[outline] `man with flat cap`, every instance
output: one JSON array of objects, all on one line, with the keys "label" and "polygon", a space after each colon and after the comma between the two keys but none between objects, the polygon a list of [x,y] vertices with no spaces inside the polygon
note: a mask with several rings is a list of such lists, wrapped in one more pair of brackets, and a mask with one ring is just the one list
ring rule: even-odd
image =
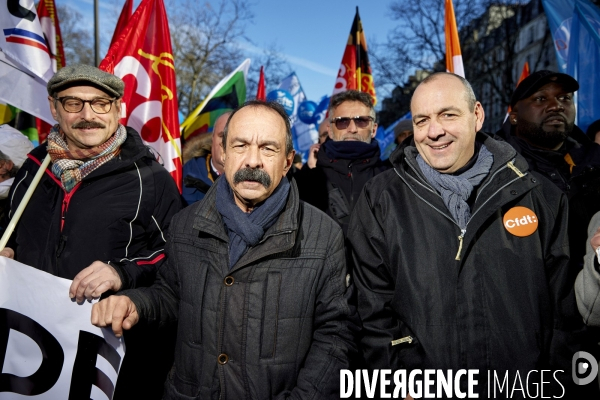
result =
[{"label": "man with flat cap", "polygon": [[526,159],[531,170],[538,172],[550,180],[569,197],[569,232],[571,248],[571,259],[578,265],[583,262],[587,235],[586,228],[591,218],[600,208],[600,146],[588,138],[575,124],[576,111],[573,93],[579,89],[579,83],[569,75],[545,70],[540,70],[530,75],[519,84],[511,98],[510,132],[503,132],[508,142]]},{"label": "man with flat cap", "polygon": [[[134,130],[119,123],[124,83],[120,78],[89,65],[74,65],[63,68],[50,79],[47,85],[49,105],[56,123],[48,136],[47,142],[32,150],[16,177],[9,196],[11,200],[9,218],[13,215],[43,160],[49,153],[51,163],[32,196],[7,246],[0,254],[63,278],[74,280],[67,295],[79,302],[95,298],[125,289],[151,285],[158,268],[164,260],[165,233],[171,218],[181,207],[181,200],[174,181],[166,170],[159,164]],[[160,398],[162,385],[157,362],[161,357],[160,352],[167,344],[155,345],[166,333],[143,329],[126,337],[127,353],[121,369],[114,398]]]}]

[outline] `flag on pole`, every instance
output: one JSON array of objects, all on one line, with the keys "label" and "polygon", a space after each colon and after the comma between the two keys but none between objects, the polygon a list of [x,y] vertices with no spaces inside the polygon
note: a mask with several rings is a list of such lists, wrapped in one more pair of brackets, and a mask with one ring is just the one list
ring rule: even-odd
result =
[{"label": "flag on pole", "polygon": [[120,122],[135,129],[146,143],[158,153],[166,169],[170,172],[181,192],[182,186],[182,169],[176,81],[169,28],[163,0],[143,0],[116,41],[109,49],[99,68],[123,78],[125,85]]},{"label": "flag on pole", "polygon": [[308,152],[311,145],[317,142],[318,138],[318,132],[314,124],[308,124],[301,121],[298,112],[300,105],[307,99],[295,72],[294,72],[282,80],[279,86],[279,89],[289,92],[293,99],[294,104],[292,113],[290,116],[290,124],[292,128],[292,136],[294,149],[303,156],[303,160],[308,159]]},{"label": "flag on pole", "polygon": [[184,141],[201,133],[212,131],[216,119],[223,114],[234,109],[243,104],[246,100],[246,79],[251,61],[247,58],[243,63],[219,82],[202,102],[186,119],[181,125],[181,131]]},{"label": "flag on pole", "polygon": [[54,72],[66,65],[63,44],[56,7],[54,0],[41,0],[38,5],[37,11],[40,21],[43,33],[47,43],[52,63],[52,68]]},{"label": "flag on pole", "polygon": [[377,103],[375,88],[371,69],[368,57],[368,52],[366,40],[359,14],[358,7],[356,7],[356,12],[348,39],[334,88],[333,95],[348,90],[357,90],[368,93],[372,96],[374,105]]},{"label": "flag on pole", "polygon": [[266,99],[266,89],[264,73],[264,68],[262,65],[260,71],[260,76],[258,84],[257,92],[256,97],[257,100],[265,101]]},{"label": "flag on pole", "polygon": [[542,0],[554,42],[559,70],[575,78],[579,82],[580,88],[575,95],[577,111],[575,123],[584,131],[600,114],[600,77],[598,73],[598,65],[600,65],[600,9],[588,0]]},{"label": "flag on pole", "polygon": [[[530,71],[528,62],[526,61],[523,66],[523,68],[521,74],[515,87],[515,88],[526,78],[530,75]],[[511,111],[512,110],[510,104],[508,107],[507,113],[504,120],[505,121],[507,120]]]},{"label": "flag on pole", "polygon": [[0,0],[0,102],[8,104],[51,123],[54,121],[50,112],[46,95],[46,84],[49,78],[53,75],[52,64],[33,0],[22,0],[18,2],[11,0]]},{"label": "flag on pole", "polygon": [[110,47],[115,43],[119,36],[124,30],[128,23],[132,15],[133,9],[133,0],[126,0],[124,6],[120,15],[111,40]]},{"label": "flag on pole", "polygon": [[445,0],[445,34],[446,56],[446,68],[448,72],[451,72],[464,78],[465,76],[460,45],[456,20],[452,0]]}]

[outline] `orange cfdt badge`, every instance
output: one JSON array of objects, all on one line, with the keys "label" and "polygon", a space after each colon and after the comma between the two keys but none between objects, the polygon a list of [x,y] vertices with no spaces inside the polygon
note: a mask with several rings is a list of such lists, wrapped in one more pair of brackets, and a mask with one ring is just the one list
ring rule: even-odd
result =
[{"label": "orange cfdt badge", "polygon": [[522,206],[518,206],[510,209],[506,212],[503,218],[503,223],[506,230],[513,235],[520,237],[525,237],[534,233],[538,227],[538,216],[530,209]]}]

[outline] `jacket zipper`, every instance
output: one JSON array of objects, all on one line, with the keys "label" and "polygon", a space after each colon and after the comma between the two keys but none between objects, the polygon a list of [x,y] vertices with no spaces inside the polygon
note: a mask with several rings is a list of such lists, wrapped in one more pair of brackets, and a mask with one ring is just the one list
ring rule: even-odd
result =
[{"label": "jacket zipper", "polygon": [[348,176],[351,180],[350,200],[349,208],[352,207],[353,203],[353,193],[354,195],[353,186],[353,177],[352,170],[353,162],[350,162],[348,165]]},{"label": "jacket zipper", "polygon": [[[484,186],[483,185],[479,191],[479,193],[476,197],[476,201],[483,190],[483,189],[489,185],[493,180],[495,176],[506,168],[509,168],[517,174],[517,178],[513,179],[501,187],[492,194],[487,199],[471,216],[469,222],[478,211],[482,209],[487,202],[503,189],[517,180],[526,175],[519,170],[514,164],[515,159],[511,160],[503,167],[498,169],[491,177]],[[439,213],[448,219],[460,229],[461,233],[458,237],[459,245],[455,260],[459,262],[461,258],[460,256],[463,246],[463,242],[466,232],[466,226],[464,230],[450,217],[427,201],[413,190],[408,183],[398,172],[394,167],[394,170],[399,177],[403,180],[414,194],[424,202]],[[436,191],[429,188],[417,179],[410,177],[419,185],[441,198],[443,197]],[[410,167],[418,176],[418,172],[413,167],[410,163],[407,163]]]}]

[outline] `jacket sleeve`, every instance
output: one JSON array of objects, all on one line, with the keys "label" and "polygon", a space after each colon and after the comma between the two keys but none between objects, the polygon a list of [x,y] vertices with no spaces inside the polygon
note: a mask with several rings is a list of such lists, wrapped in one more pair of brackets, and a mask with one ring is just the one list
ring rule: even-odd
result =
[{"label": "jacket sleeve", "polygon": [[575,285],[575,292],[577,300],[578,309],[587,325],[592,326],[600,327],[600,265],[596,253],[590,245],[590,241],[600,226],[600,212],[593,217],[588,228],[588,237],[586,245],[587,251],[584,260],[584,265],[583,269],[578,276]]},{"label": "jacket sleeve", "polygon": [[[165,258],[158,269],[155,282],[152,286],[121,291],[118,295],[124,295],[129,297],[135,305],[141,320],[150,324],[156,324],[162,326],[178,320],[179,298],[179,293],[180,289],[178,272],[173,259]],[[172,237],[169,237],[165,249],[166,255],[171,252]]]},{"label": "jacket sleeve", "polygon": [[395,290],[395,281],[390,271],[388,257],[384,233],[368,191],[369,183],[367,183],[354,208],[349,227],[348,234],[351,249],[354,279],[357,291],[357,302],[358,313],[362,322],[362,330],[359,336],[359,348],[367,368],[372,369],[378,368],[395,369],[400,367],[393,364],[397,358],[392,356],[393,349],[391,345],[392,340],[398,339],[401,331],[399,320],[390,306]]},{"label": "jacket sleeve", "polygon": [[153,162],[152,166],[154,182],[154,205],[151,216],[149,217],[144,238],[145,243],[133,257],[125,259],[113,260],[110,263],[118,272],[122,281],[122,289],[134,288],[151,285],[155,281],[156,272],[165,259],[165,241],[168,228],[172,217],[181,210],[181,197],[174,181],[168,172],[164,168]]},{"label": "jacket sleeve", "polygon": [[348,299],[351,295],[352,287],[347,288],[347,274],[342,231],[338,229],[328,247],[329,251],[324,262],[324,267],[318,283],[313,332],[313,340],[303,366],[298,375],[296,387],[289,393],[283,393],[276,399],[330,399],[339,397],[340,370],[349,368],[349,359],[356,351],[354,340],[354,334],[357,330],[356,310],[349,303]]}]

